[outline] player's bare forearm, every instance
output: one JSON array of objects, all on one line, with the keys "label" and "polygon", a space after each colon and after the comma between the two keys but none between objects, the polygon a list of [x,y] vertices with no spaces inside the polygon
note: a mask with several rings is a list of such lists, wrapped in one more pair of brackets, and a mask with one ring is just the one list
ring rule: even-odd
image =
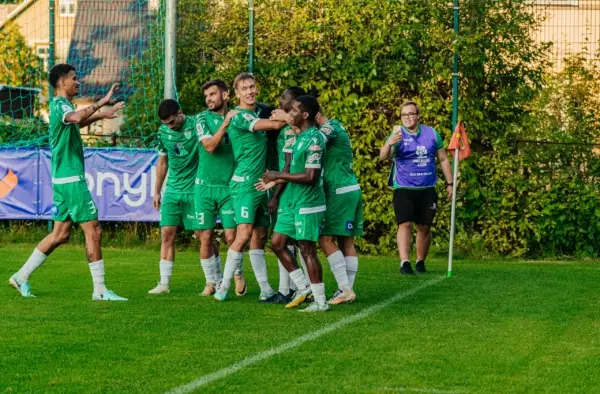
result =
[{"label": "player's bare forearm", "polygon": [[[82,123],[86,121],[95,114],[98,109],[104,105],[100,105],[100,101],[82,109],[78,110],[68,113],[65,119],[66,122],[79,125],[83,127]],[[85,124],[89,126],[89,123]]]},{"label": "player's bare forearm", "polygon": [[228,123],[224,123],[220,127],[218,131],[210,138],[202,139],[201,142],[207,152],[212,153],[215,151],[222,141],[227,129]]},{"label": "player's bare forearm", "polygon": [[156,170],[156,179],[154,195],[160,195],[163,185],[168,169],[168,160],[166,155],[162,155],[164,156],[159,156],[159,159]]},{"label": "player's bare forearm", "polygon": [[305,172],[301,173],[296,173],[292,174],[283,172],[279,172],[275,178],[269,180],[282,180],[288,182],[300,184],[313,185],[319,180],[321,169],[309,168]]},{"label": "player's bare forearm", "polygon": [[99,120],[103,119],[103,118],[102,114],[96,113],[94,114],[85,120],[81,121],[79,124],[80,127],[84,127],[88,126],[93,123]]},{"label": "player's bare forearm", "polygon": [[257,131],[276,131],[280,129],[285,126],[286,122],[282,121],[271,120],[263,119],[259,119],[254,125],[252,131],[256,132]]},{"label": "player's bare forearm", "polygon": [[273,197],[271,198],[279,199],[279,198],[283,191],[285,187],[285,183],[281,183],[276,185],[273,195]]}]

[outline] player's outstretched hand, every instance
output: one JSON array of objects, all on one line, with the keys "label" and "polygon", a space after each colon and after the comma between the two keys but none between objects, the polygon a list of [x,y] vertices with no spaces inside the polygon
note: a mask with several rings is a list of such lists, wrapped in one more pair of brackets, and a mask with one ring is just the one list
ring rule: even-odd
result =
[{"label": "player's outstretched hand", "polygon": [[231,110],[230,112],[229,110],[225,118],[224,122],[227,124],[229,124],[231,120],[234,116],[240,112],[241,111],[235,110]]},{"label": "player's outstretched hand", "polygon": [[110,110],[103,113],[103,117],[106,119],[112,119],[116,118],[120,116],[117,112],[123,108],[125,104],[123,103],[125,102],[117,102]]},{"label": "player's outstretched hand", "polygon": [[158,194],[154,196],[153,201],[153,206],[156,211],[160,210],[161,204],[161,196],[162,195]]},{"label": "player's outstretched hand", "polygon": [[288,122],[289,117],[288,113],[281,109],[275,109],[274,111],[273,109],[271,116],[270,115],[270,120]]},{"label": "player's outstretched hand", "polygon": [[272,181],[276,181],[280,178],[280,174],[282,173],[275,171],[266,171],[263,176],[263,178],[262,180],[266,183],[268,183]]},{"label": "player's outstretched hand", "polygon": [[254,185],[257,191],[263,192],[268,190],[274,187],[277,184],[273,181],[269,182],[264,182],[266,181],[262,180]]},{"label": "player's outstretched hand", "polygon": [[114,83],[109,90],[106,95],[102,98],[100,103],[104,106],[107,105],[112,104],[116,101],[113,98],[114,94],[120,89],[120,84],[118,83]]}]

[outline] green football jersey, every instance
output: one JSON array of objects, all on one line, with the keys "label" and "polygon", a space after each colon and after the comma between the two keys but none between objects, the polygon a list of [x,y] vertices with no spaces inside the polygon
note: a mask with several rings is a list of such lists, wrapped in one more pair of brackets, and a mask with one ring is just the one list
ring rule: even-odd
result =
[{"label": "green football jersey", "polygon": [[85,179],[84,175],[84,158],[79,125],[66,122],[65,118],[68,113],[75,111],[73,104],[67,99],[63,97],[55,97],[50,105],[50,117],[49,121],[50,139],[52,159],[51,160],[51,176],[54,183],[69,183]]},{"label": "green football jersey", "polygon": [[225,134],[218,147],[211,153],[207,152],[201,142],[204,139],[209,139],[217,133],[224,120],[224,116],[210,110],[206,110],[198,115],[198,140],[200,141],[199,154],[199,162],[196,180],[196,184],[214,187],[228,187],[232,177],[235,165],[232,146],[228,133]]},{"label": "green football jersey", "polygon": [[170,190],[188,193],[193,193],[196,175],[198,168],[198,147],[199,143],[196,136],[200,129],[196,116],[187,115],[184,122],[178,130],[172,130],[165,125],[161,125],[158,132],[158,155],[167,156],[168,160],[168,170],[167,189]]},{"label": "green football jersey", "polygon": [[287,125],[282,128],[278,137],[277,143],[279,163],[279,171],[283,171],[285,164],[285,153],[292,153],[292,148],[296,141],[297,136],[294,130],[291,126]]},{"label": "green football jersey", "polygon": [[256,182],[261,179],[265,171],[266,165],[267,143],[266,137],[264,131],[252,131],[255,124],[259,119],[258,114],[249,110],[236,107],[236,111],[241,111],[233,117],[227,129],[231,142],[235,159],[235,169],[232,179],[237,182]]},{"label": "green football jersey", "polygon": [[335,120],[330,120],[320,128],[327,141],[326,147],[327,151],[324,161],[323,175],[324,179],[324,189],[327,194],[336,194],[336,189],[359,184],[353,170],[353,153],[350,140],[348,134],[339,121]]},{"label": "green football jersey", "polygon": [[[307,168],[311,168],[322,169],[325,154],[326,142],[322,133],[315,126],[297,135],[296,142],[293,147],[290,169],[290,174],[301,173],[305,172]],[[321,176],[318,181],[313,185],[309,185],[294,183],[290,182],[284,190],[285,199],[289,205],[288,207],[303,213],[311,213],[311,208],[317,212],[324,211],[325,205],[325,195],[323,189],[323,180]]]}]

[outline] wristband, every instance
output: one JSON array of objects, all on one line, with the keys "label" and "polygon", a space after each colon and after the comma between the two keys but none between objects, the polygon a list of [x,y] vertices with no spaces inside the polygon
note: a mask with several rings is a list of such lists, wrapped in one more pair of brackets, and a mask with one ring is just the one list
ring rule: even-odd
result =
[{"label": "wristband", "polygon": [[452,182],[447,182],[446,185],[449,186],[454,186],[454,183]]}]

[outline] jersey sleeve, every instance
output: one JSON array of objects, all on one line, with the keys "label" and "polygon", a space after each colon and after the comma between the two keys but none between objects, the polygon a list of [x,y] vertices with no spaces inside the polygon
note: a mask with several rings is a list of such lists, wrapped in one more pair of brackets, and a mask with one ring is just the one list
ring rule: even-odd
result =
[{"label": "jersey sleeve", "polygon": [[334,139],[338,136],[340,132],[342,127],[341,124],[337,121],[329,121],[323,125],[320,129],[321,132],[325,137],[327,141],[328,142],[333,139]]},{"label": "jersey sleeve", "polygon": [[305,168],[310,168],[321,169],[322,167],[325,151],[325,137],[321,138],[313,137],[310,143],[307,148],[307,153],[306,157]]},{"label": "jersey sleeve", "polygon": [[239,129],[252,132],[255,124],[260,120],[256,115],[248,112],[241,112],[236,114],[231,121],[231,125]]},{"label": "jersey sleeve", "polygon": [[161,130],[159,128],[159,134],[157,140],[157,151],[160,157],[161,156],[165,156],[167,155],[167,151],[162,141],[160,133],[161,133]]},{"label": "jersey sleeve", "polygon": [[443,139],[436,129],[434,129],[435,136],[436,140],[436,146],[437,150],[441,149],[444,147],[444,143]]},{"label": "jersey sleeve", "polygon": [[205,139],[210,139],[212,136],[210,129],[208,126],[207,122],[206,117],[203,112],[197,116],[195,126],[198,139],[200,142]]},{"label": "jersey sleeve", "polygon": [[73,105],[65,100],[61,100],[61,101],[56,102],[55,108],[56,114],[56,118],[60,119],[62,123],[66,125],[70,124],[71,123],[66,121],[66,117],[69,113],[74,112],[74,108]]},{"label": "jersey sleeve", "polygon": [[295,143],[296,139],[296,134],[293,129],[289,126],[288,126],[281,131],[284,133],[284,146],[282,150],[283,153],[292,153],[292,149]]}]

